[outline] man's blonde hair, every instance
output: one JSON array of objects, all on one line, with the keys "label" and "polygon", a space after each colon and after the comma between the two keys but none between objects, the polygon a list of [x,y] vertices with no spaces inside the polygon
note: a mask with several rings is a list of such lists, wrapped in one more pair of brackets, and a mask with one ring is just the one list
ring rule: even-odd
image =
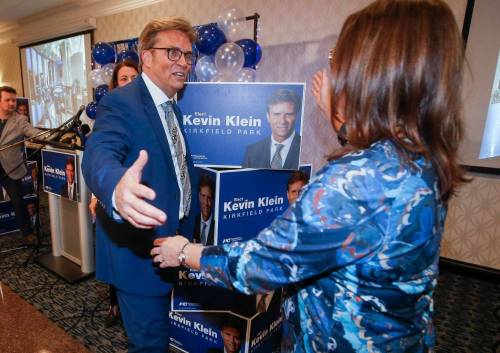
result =
[{"label": "man's blonde hair", "polygon": [[181,17],[167,17],[165,18],[152,20],[146,25],[140,35],[138,45],[139,57],[141,57],[142,51],[150,49],[155,46],[156,37],[157,33],[165,31],[173,30],[177,30],[182,32],[186,34],[189,39],[191,43],[195,42],[197,38],[196,32],[188,21]]}]

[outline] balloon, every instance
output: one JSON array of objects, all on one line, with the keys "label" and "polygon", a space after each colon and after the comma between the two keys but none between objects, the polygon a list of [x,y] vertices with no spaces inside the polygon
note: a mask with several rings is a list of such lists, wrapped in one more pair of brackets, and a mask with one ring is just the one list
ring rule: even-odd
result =
[{"label": "balloon", "polygon": [[210,55],[214,54],[219,47],[226,42],[224,34],[215,24],[207,24],[199,27],[197,31],[198,36],[198,40],[195,45],[202,54]]},{"label": "balloon", "polygon": [[217,23],[218,27],[222,30],[225,36],[228,41],[235,41],[241,38],[242,34],[243,24],[245,20],[245,16],[243,14],[239,9],[235,8],[225,10],[221,15],[218,16]]},{"label": "balloon", "polygon": [[195,69],[196,76],[199,81],[206,82],[210,82],[214,76],[218,73],[217,69],[215,66],[213,57],[209,56],[204,56],[198,60],[196,64]]},{"label": "balloon", "polygon": [[98,86],[106,83],[106,80],[104,76],[104,71],[103,73],[102,69],[95,69],[89,72],[89,80],[91,84],[92,88],[94,88],[98,87]]},{"label": "balloon", "polygon": [[123,50],[119,52],[117,56],[117,62],[121,62],[126,60],[129,61],[135,62],[137,65],[139,62],[139,58],[137,52],[133,50]]},{"label": "balloon", "polygon": [[87,116],[91,119],[95,119],[97,111],[97,105],[95,102],[91,102],[87,104],[85,111]]},{"label": "balloon", "polygon": [[115,66],[115,64],[114,63],[110,63],[105,65],[101,68],[102,72],[104,81],[104,84],[110,82],[112,78],[113,73]]},{"label": "balloon", "polygon": [[225,43],[218,49],[215,55],[215,64],[216,68],[220,71],[227,71],[232,73],[236,73],[243,67],[244,61],[244,53],[241,47],[234,43]]},{"label": "balloon", "polygon": [[236,81],[239,82],[255,82],[257,78],[257,73],[255,69],[249,68],[244,68],[242,69],[236,73]]},{"label": "balloon", "polygon": [[242,39],[235,42],[243,49],[245,58],[244,63],[244,67],[253,67],[258,64],[262,56],[262,51],[260,45],[252,39]]},{"label": "balloon", "polygon": [[104,42],[99,42],[94,45],[94,47],[92,50],[92,56],[95,62],[101,65],[104,65],[110,63],[114,63],[115,61],[115,51],[113,47],[109,44]]},{"label": "balloon", "polygon": [[231,72],[225,71],[227,72],[219,72],[212,78],[211,82],[235,82],[236,80],[232,72]]},{"label": "balloon", "polygon": [[95,89],[95,101],[98,103],[101,99],[103,97],[109,94],[109,89],[108,85],[104,84],[99,86]]}]

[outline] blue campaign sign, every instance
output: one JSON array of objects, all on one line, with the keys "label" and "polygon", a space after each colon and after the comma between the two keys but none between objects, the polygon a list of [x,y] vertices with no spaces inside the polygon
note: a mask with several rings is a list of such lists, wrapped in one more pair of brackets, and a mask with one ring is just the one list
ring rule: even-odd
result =
[{"label": "blue campaign sign", "polygon": [[218,245],[235,241],[244,241],[256,236],[261,230],[269,225],[275,218],[283,213],[288,208],[287,189],[287,184],[291,171],[283,170],[265,170],[240,170],[221,172],[219,176],[221,186],[217,201],[218,221],[216,226],[217,240]]},{"label": "blue campaign sign", "polygon": [[42,166],[44,191],[69,199],[73,201],[78,201],[79,192],[76,168],[78,164],[76,158],[78,157],[74,154],[48,150],[42,150]]},{"label": "blue campaign sign", "polygon": [[169,329],[170,343],[171,347],[183,352],[201,352],[200,347],[203,347],[203,352],[223,352],[224,346],[223,340],[221,332],[224,326],[230,326],[235,328],[239,333],[237,352],[245,352],[246,338],[245,334],[246,330],[247,321],[236,317],[230,314],[219,313],[193,312],[185,313],[169,311],[169,317],[170,325]]},{"label": "blue campaign sign", "polygon": [[[9,233],[14,231],[19,230],[19,226],[15,218],[15,214],[13,206],[10,201],[0,202],[0,234]],[[37,196],[25,196],[23,200],[29,216],[30,220],[34,219],[38,217],[37,200]],[[35,230],[36,225],[31,223],[31,225]]]},{"label": "blue campaign sign", "polygon": [[185,88],[179,96],[178,104],[183,114],[183,126],[194,163],[200,165],[222,167],[234,167],[271,168],[271,134],[278,143],[281,139],[285,145],[281,165],[286,169],[297,169],[300,156],[300,145],[302,133],[305,83],[187,83]]}]

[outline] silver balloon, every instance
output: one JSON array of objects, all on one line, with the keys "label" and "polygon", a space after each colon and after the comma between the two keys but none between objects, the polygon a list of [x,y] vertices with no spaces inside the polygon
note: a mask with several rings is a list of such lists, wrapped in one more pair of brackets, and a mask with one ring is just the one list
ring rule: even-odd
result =
[{"label": "silver balloon", "polygon": [[230,72],[235,74],[242,69],[244,62],[244,54],[243,50],[240,46],[235,43],[224,43],[216,52],[215,57],[215,65],[217,69],[221,72]]},{"label": "silver balloon", "polygon": [[111,81],[115,65],[114,63],[110,63],[105,65],[101,68],[103,75],[103,77],[105,81],[105,83],[109,83]]},{"label": "silver balloon", "polygon": [[236,81],[239,82],[255,82],[257,79],[257,73],[255,69],[249,68],[242,68],[236,75]]},{"label": "silver balloon", "polygon": [[242,11],[237,8],[231,8],[223,11],[221,15],[218,16],[217,23],[218,27],[224,32],[226,39],[229,42],[238,40],[242,38],[243,24],[245,21],[245,17],[242,12]]},{"label": "silver balloon", "polygon": [[197,60],[196,64],[195,69],[196,76],[199,81],[206,82],[210,82],[213,78],[219,72],[215,66],[213,57],[209,56],[204,56]]},{"label": "silver balloon", "polygon": [[92,87],[95,88],[99,86],[100,85],[105,84],[107,83],[104,77],[104,73],[103,73],[102,69],[98,68],[100,69],[95,69],[89,72],[89,80]]}]

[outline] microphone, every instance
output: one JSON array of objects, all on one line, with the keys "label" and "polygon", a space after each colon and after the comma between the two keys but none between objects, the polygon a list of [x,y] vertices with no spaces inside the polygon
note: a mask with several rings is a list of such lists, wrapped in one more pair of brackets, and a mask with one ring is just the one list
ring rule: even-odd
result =
[{"label": "microphone", "polygon": [[81,105],[79,109],[75,115],[70,119],[66,128],[66,131],[70,131],[77,127],[81,125],[81,122],[80,117],[83,112],[85,109],[85,105]]}]

